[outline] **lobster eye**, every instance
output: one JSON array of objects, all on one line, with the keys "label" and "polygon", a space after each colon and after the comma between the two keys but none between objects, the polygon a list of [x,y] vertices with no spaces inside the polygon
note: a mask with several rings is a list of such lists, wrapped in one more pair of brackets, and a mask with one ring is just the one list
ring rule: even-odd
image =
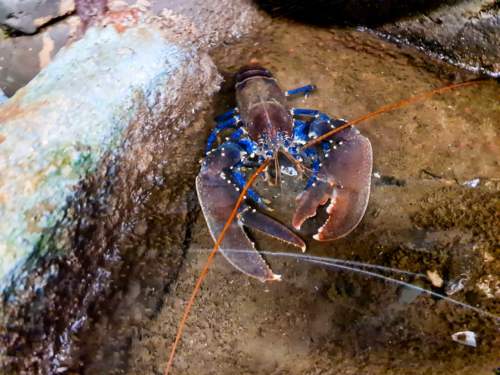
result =
[{"label": "lobster eye", "polygon": [[266,77],[271,78],[273,77],[272,73],[263,67],[259,65],[249,65],[244,67],[239,70],[235,77],[236,84],[238,84],[245,80],[249,78],[258,77]]}]

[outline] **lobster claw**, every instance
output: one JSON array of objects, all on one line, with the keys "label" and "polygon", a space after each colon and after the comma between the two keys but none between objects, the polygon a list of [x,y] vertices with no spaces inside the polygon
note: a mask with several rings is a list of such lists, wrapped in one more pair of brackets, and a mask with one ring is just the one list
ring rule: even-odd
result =
[{"label": "lobster claw", "polygon": [[328,214],[327,220],[319,229],[313,238],[319,241],[327,241],[337,239],[345,236],[357,226],[365,213],[369,198],[372,168],[372,150],[370,141],[359,133],[356,128],[352,127],[337,134],[332,138],[337,144],[324,159],[318,174],[318,179],[315,184],[306,190],[297,197],[297,207],[292,220],[292,225],[298,230],[305,220],[316,215],[317,208],[331,200],[326,210]]},{"label": "lobster claw", "polygon": [[[251,208],[244,202],[240,207],[238,215],[231,223],[223,238],[219,250],[230,263],[240,271],[261,281],[279,280],[280,276],[273,273],[256,249],[253,242],[249,239],[244,230],[243,225],[251,227],[299,247],[305,248],[304,242],[294,233],[281,223]],[[240,156],[231,145],[226,145],[224,151],[218,149],[207,156],[196,179],[196,188],[200,204],[210,232],[215,242],[221,233],[226,222],[239,197],[239,193],[224,172],[239,161]]]}]

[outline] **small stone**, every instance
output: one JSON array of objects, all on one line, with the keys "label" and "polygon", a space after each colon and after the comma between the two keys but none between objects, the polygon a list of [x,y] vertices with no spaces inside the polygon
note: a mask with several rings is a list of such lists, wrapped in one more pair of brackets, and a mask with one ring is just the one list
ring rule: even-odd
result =
[{"label": "small stone", "polygon": [[438,288],[440,288],[442,287],[444,282],[443,281],[442,277],[439,275],[438,271],[434,270],[432,271],[428,270],[426,273],[429,280],[432,284],[434,286]]}]

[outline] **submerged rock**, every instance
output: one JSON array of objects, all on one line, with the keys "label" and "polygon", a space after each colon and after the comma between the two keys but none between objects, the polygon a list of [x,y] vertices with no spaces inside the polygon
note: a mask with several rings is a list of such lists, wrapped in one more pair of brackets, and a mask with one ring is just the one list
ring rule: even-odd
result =
[{"label": "submerged rock", "polygon": [[475,0],[473,1],[445,3],[436,9],[434,9],[381,26],[378,30],[382,33],[417,46],[431,52],[440,57],[467,68],[496,76],[500,76],[500,7],[497,0]]},{"label": "submerged rock", "polygon": [[471,70],[495,76],[500,75],[500,8],[497,0],[446,1],[442,0],[414,0],[406,1],[384,0],[375,1],[367,0],[334,0],[330,1],[320,0],[308,1],[259,0],[258,3],[266,10],[275,15],[289,17],[314,24],[325,25],[338,25],[365,26],[391,40],[415,46],[435,56]]}]

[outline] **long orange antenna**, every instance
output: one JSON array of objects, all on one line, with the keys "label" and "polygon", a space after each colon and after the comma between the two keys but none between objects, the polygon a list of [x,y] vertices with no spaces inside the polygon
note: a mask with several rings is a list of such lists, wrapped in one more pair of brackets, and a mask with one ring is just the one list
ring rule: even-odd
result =
[{"label": "long orange antenna", "polygon": [[177,332],[164,373],[164,375],[168,375],[170,370],[172,367],[176,349],[183,333],[186,322],[202,283],[206,277],[209,269],[218,250],[226,232],[236,216],[238,209],[243,201],[248,190],[259,174],[268,166],[270,159],[266,159],[262,165],[252,174],[243,188],[234,207],[221,232],[197,280],[188,302],[184,310],[184,312],[178,327]]},{"label": "long orange antenna", "polygon": [[390,112],[403,107],[423,100],[433,96],[439,94],[459,88],[474,85],[488,81],[487,79],[464,82],[450,85],[440,88],[399,101],[395,103],[383,106],[376,110],[346,123],[314,139],[308,142],[304,145],[304,149],[310,147],[316,144],[349,127],[371,118],[375,117],[381,114]]}]

